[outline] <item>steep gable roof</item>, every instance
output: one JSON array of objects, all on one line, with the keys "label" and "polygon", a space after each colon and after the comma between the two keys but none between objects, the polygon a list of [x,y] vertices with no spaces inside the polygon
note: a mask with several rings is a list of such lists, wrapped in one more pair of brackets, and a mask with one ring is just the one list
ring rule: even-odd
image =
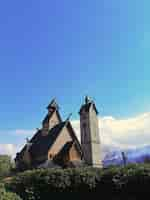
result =
[{"label": "steep gable roof", "polygon": [[55,156],[56,158],[56,159],[60,157],[60,158],[64,155],[66,155],[72,146],[74,142],[73,141],[69,141],[68,143],[67,141],[61,149],[59,153],[57,153],[59,154]]},{"label": "steep gable roof", "polygon": [[47,109],[53,108],[58,109],[59,107],[57,103],[55,98],[53,99],[52,100],[47,107]]},{"label": "steep gable roof", "polygon": [[43,124],[47,122],[48,122],[48,121],[52,116],[55,111],[56,111],[56,113],[61,123],[62,121],[60,114],[58,110],[52,110],[52,111],[48,113],[45,117],[42,122]]},{"label": "steep gable roof", "polygon": [[33,157],[37,157],[45,155],[55,142],[56,141],[58,137],[61,132],[61,131],[65,126],[69,129],[69,133],[70,133],[72,138],[76,145],[78,151],[82,156],[82,152],[80,144],[70,123],[65,121],[58,124],[50,130],[48,134],[46,136],[42,136],[42,134],[37,134],[36,137],[32,138],[31,141],[33,143],[29,151]]},{"label": "steep gable roof", "polygon": [[[41,130],[38,130],[34,135],[30,141],[31,143],[37,140],[39,134],[41,134]],[[26,148],[26,143],[19,153],[18,152],[16,157],[19,156],[19,157],[22,156],[22,155]]]},{"label": "steep gable roof", "polygon": [[52,128],[46,136],[41,135],[43,134],[38,134],[38,135],[30,141],[33,143],[30,149],[30,152],[33,157],[40,156],[42,156],[47,153],[49,149],[53,144],[58,136],[60,132],[64,126],[64,122],[62,122],[56,125],[56,126]]},{"label": "steep gable roof", "polygon": [[82,158],[82,149],[79,141],[72,126],[70,122],[68,122],[67,126],[69,130],[70,128],[70,132],[75,144],[78,151],[81,155]]}]

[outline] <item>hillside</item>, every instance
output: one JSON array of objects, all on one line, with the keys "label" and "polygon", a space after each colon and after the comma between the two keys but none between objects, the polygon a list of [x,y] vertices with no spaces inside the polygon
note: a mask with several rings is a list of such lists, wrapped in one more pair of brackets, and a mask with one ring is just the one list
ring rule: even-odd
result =
[{"label": "hillside", "polygon": [[[140,148],[129,149],[124,151],[126,155],[127,159],[127,163],[139,163],[146,162],[150,161],[150,146],[148,145]],[[121,154],[121,150],[117,148],[111,147],[113,148],[106,148],[103,150],[105,155],[103,159],[103,162],[104,166],[115,165],[122,165],[123,163]]]}]

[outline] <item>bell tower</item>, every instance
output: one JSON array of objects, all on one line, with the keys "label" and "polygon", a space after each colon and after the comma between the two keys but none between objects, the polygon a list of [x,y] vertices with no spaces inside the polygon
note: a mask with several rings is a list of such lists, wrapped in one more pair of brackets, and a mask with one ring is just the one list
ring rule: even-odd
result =
[{"label": "bell tower", "polygon": [[80,121],[81,139],[81,143],[83,154],[84,159],[87,165],[95,167],[102,167],[101,156],[100,140],[99,135],[98,116],[98,112],[94,102],[87,96],[85,98],[85,102],[81,107],[79,112],[80,116]]},{"label": "bell tower", "polygon": [[45,136],[48,134],[49,130],[50,130],[62,121],[61,118],[60,114],[59,113],[59,107],[55,99],[53,99],[49,105],[47,107],[48,112],[43,121],[42,122],[42,135]]}]

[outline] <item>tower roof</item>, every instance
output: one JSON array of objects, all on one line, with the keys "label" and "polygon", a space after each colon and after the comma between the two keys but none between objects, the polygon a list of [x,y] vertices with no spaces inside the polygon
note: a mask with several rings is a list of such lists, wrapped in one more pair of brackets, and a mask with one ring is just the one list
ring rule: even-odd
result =
[{"label": "tower roof", "polygon": [[91,108],[92,104],[95,111],[97,115],[98,113],[98,111],[95,104],[93,100],[91,100],[91,98],[87,96],[85,98],[85,102],[81,107],[79,113],[80,115],[83,110],[86,112],[89,112],[90,106]]},{"label": "tower roof", "polygon": [[48,113],[45,117],[42,122],[43,123],[47,122],[51,117],[56,110],[56,112],[58,117],[60,121],[62,121],[61,117],[59,113],[59,107],[57,103],[55,98],[54,98],[47,107],[48,111]]}]

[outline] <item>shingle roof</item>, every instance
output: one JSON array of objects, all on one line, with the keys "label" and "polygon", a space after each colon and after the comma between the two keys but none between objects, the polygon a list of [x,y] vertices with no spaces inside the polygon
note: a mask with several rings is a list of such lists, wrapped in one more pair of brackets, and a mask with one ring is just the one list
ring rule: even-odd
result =
[{"label": "shingle roof", "polygon": [[33,157],[38,157],[42,156],[47,155],[47,152],[52,145],[55,141],[59,134],[62,128],[63,128],[65,124],[66,123],[62,122],[60,123],[51,129],[47,135],[46,136],[42,136],[41,131],[40,133],[35,136],[37,137],[32,138],[31,141],[33,143],[29,151],[30,151],[32,157],[35,158]]},{"label": "shingle roof", "polygon": [[73,140],[75,143],[76,147],[78,151],[81,155],[82,158],[82,149],[79,141],[72,126],[70,122],[69,121],[67,125],[68,129],[70,129],[70,130],[72,134]]},{"label": "shingle roof", "polygon": [[58,117],[60,121],[62,121],[61,117],[58,111],[59,110],[54,110],[56,109],[53,110],[47,114],[42,122],[43,123],[47,122],[52,116],[55,111],[56,111]]},{"label": "shingle roof", "polygon": [[[35,165],[44,161],[47,160],[47,155],[48,151],[52,146],[61,132],[61,131],[65,125],[69,130],[69,132],[72,138],[72,142],[65,145],[62,150],[62,153],[64,153],[69,150],[71,144],[74,143],[78,152],[80,153],[82,159],[82,151],[81,146],[78,140],[72,127],[70,122],[68,121],[64,121],[66,122],[61,122],[51,129],[47,135],[45,136],[42,135],[42,130],[38,130],[36,134],[34,135],[30,141],[32,144],[32,145],[29,150],[29,151],[31,154],[32,159],[33,163],[31,164]],[[21,156],[25,149],[26,149],[26,144],[19,154]],[[38,158],[40,158],[39,162],[38,159]],[[18,157],[17,155],[16,159]],[[42,161],[41,159],[42,156]]]},{"label": "shingle roof", "polygon": [[88,103],[87,103],[81,106],[79,113],[81,114],[81,113],[84,109],[85,112],[89,112],[90,106],[91,108],[92,104],[96,112],[97,115],[98,113],[98,111],[96,107],[94,102],[93,101]]},{"label": "shingle roof", "polygon": [[43,120],[42,123],[46,123],[51,117],[54,112],[55,111],[48,113]]},{"label": "shingle roof", "polygon": [[[30,151],[32,158],[34,158],[42,156],[47,155],[48,150],[49,150],[56,140],[64,126],[68,126],[67,127],[70,131],[73,142],[75,142],[76,147],[78,151],[81,155],[82,157],[82,152],[80,144],[78,140],[72,127],[70,122],[69,121],[65,121],[60,123],[51,129],[47,135],[46,136],[42,136],[41,131],[34,136],[31,140],[31,143],[33,143],[29,151]],[[64,148],[69,148],[69,146],[68,146]]]},{"label": "shingle roof", "polygon": [[58,109],[59,107],[56,101],[56,99],[53,99],[47,107],[47,109],[51,108],[55,108]]},{"label": "shingle roof", "polygon": [[67,154],[72,146],[74,142],[72,141],[68,141],[70,142],[66,142],[63,147],[62,147],[60,151],[56,156],[57,157],[62,157],[62,156]]}]

